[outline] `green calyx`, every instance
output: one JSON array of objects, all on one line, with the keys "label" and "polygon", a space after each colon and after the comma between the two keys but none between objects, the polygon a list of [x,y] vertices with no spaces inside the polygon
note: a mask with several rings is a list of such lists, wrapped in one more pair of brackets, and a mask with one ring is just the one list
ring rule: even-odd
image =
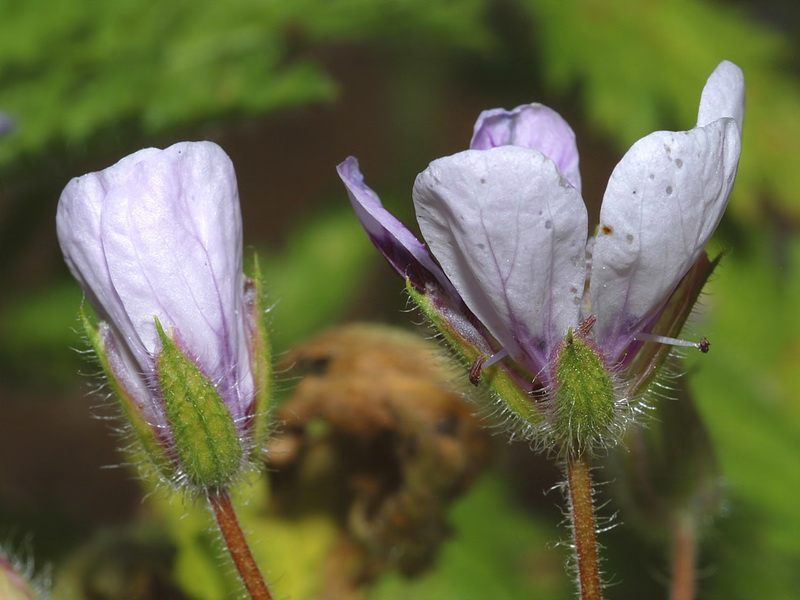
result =
[{"label": "green calyx", "polygon": [[558,354],[555,367],[555,383],[552,395],[554,403],[553,429],[563,451],[570,455],[581,453],[601,444],[611,431],[615,421],[615,393],[612,377],[601,358],[590,344],[582,338],[574,335],[571,328]]},{"label": "green calyx", "polygon": [[272,366],[271,345],[266,323],[266,312],[264,298],[264,288],[262,276],[257,256],[255,255],[252,268],[253,276],[246,281],[246,297],[248,298],[249,324],[251,328],[251,367],[255,383],[254,412],[251,437],[252,441],[250,452],[250,458],[255,461],[259,460],[266,446],[269,432],[269,410],[271,402],[271,387],[273,373]]},{"label": "green calyx", "polygon": [[[167,455],[163,444],[152,427],[143,416],[141,410],[132,394],[126,388],[112,365],[107,344],[114,343],[107,329],[102,333],[92,325],[82,305],[80,317],[84,330],[100,363],[124,416],[131,428],[143,454],[147,456],[159,475],[169,479],[176,475],[174,465]],[[133,449],[134,454],[139,454],[140,449]]]},{"label": "green calyx", "polygon": [[163,346],[157,360],[157,373],[166,416],[173,435],[174,448],[185,475],[193,486],[204,489],[223,487],[229,484],[240,471],[242,460],[242,448],[233,419],[224,401],[212,383],[164,331],[157,318],[156,327]]},{"label": "green calyx", "polygon": [[[440,333],[452,349],[468,364],[473,364],[481,357],[486,358],[486,354],[480,349],[480,345],[486,345],[485,341],[470,338],[458,326],[456,320],[435,304],[431,297],[419,291],[407,279],[406,286],[408,294],[429,321]],[[535,407],[530,396],[499,363],[482,371],[481,380],[496,398],[501,401],[519,423],[523,430],[539,426],[543,421],[543,416]]]}]

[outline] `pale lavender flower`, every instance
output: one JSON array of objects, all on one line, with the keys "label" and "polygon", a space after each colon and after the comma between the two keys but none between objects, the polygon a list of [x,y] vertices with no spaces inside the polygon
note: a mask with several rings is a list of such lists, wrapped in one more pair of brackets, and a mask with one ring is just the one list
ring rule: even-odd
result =
[{"label": "pale lavender flower", "polygon": [[508,356],[534,376],[537,388],[552,385],[553,359],[568,332],[586,321],[592,343],[611,370],[631,362],[660,318],[684,276],[705,256],[704,248],[724,212],[737,170],[744,105],[744,81],[739,67],[723,61],[712,74],[702,93],[697,126],[689,131],[653,133],[635,143],[613,171],[603,200],[598,233],[587,256],[588,217],[582,197],[575,136],[567,123],[553,110],[538,104],[484,112],[477,121],[470,149],[435,161],[417,177],[412,193],[418,221],[427,248],[382,206],[376,194],[365,185],[356,160],[352,156],[337,167],[355,209],[368,234],[396,270],[423,294],[433,293],[437,303],[458,314],[461,322],[470,324],[467,338],[478,332],[497,360]]},{"label": "pale lavender flower", "polygon": [[157,364],[162,346],[155,320],[218,391],[242,439],[246,439],[255,408],[255,387],[252,360],[254,288],[247,286],[242,270],[242,227],[236,179],[232,163],[223,150],[212,142],[185,142],[163,150],[151,148],[138,151],[106,169],[71,180],[62,193],[57,210],[57,231],[61,247],[71,272],[81,284],[101,320],[99,332],[111,372],[167,447],[173,442],[175,424],[169,421],[158,379]]}]

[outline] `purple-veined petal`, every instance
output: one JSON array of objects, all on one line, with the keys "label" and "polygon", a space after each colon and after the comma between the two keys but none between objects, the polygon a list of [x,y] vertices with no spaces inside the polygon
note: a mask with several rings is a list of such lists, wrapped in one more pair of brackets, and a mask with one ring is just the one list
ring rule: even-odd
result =
[{"label": "purple-veined petal", "polygon": [[426,281],[435,280],[455,299],[459,297],[453,286],[433,259],[429,251],[405,225],[384,208],[377,194],[365,183],[356,158],[351,156],[337,166],[337,172],[345,186],[354,211],[370,239],[394,269],[404,278],[408,277],[417,289],[424,289]]},{"label": "purple-veined petal", "polygon": [[159,149],[147,148],[130,155],[104,170],[73,178],[64,189],[59,200],[56,219],[58,239],[66,262],[74,277],[78,280],[101,319],[106,320],[116,330],[125,332],[126,343],[133,343],[130,349],[142,369],[147,362],[147,350],[133,333],[133,326],[111,281],[106,260],[100,240],[101,217],[106,195],[110,189],[126,179],[134,166],[148,157],[160,153]]},{"label": "purple-veined petal", "polygon": [[611,359],[616,359],[646,318],[662,305],[678,283],[699,257],[722,216],[734,182],[740,151],[740,134],[736,120],[724,118],[686,132],[656,132],[638,141],[623,158],[612,173],[601,208],[599,230],[594,247],[590,289],[592,311],[596,316],[595,335]]},{"label": "purple-veined petal", "polygon": [[[132,166],[125,179],[108,190],[101,215],[101,240],[111,282],[134,329],[121,332],[152,355],[160,346],[153,318],[158,317],[166,331],[172,334],[218,388],[226,401],[233,404],[253,392],[244,333],[241,220],[235,174],[229,158],[217,144],[202,142],[177,144]],[[241,413],[232,406],[234,418]]]},{"label": "purple-veined petal", "polygon": [[722,61],[709,78],[705,86],[702,94],[699,108],[697,125],[701,127],[709,124],[718,119],[729,117],[735,120],[740,132],[742,131],[745,105],[745,87],[743,73],[737,65],[728,61]]},{"label": "purple-veined petal", "polygon": [[541,104],[534,103],[520,106],[510,111],[499,109],[483,111],[476,122],[470,148],[483,150],[504,145],[515,145],[539,151],[552,160],[570,183],[580,191],[581,185],[579,166],[579,157],[574,133],[570,126],[557,112]]},{"label": "purple-veined petal", "polygon": [[235,420],[244,415],[253,392],[245,327],[241,254],[241,222],[235,176],[229,158],[215,143],[179,143],[165,150],[147,149],[128,156],[107,169],[72,180],[61,195],[57,217],[58,236],[68,265],[85,290],[100,316],[117,334],[125,350],[137,364],[139,376],[145,378],[154,365],[154,355],[160,347],[154,321],[157,317],[219,389]]},{"label": "purple-veined petal", "polygon": [[536,371],[546,366],[551,350],[562,338],[569,327],[576,326],[585,278],[586,210],[578,190],[567,182],[551,160],[537,151],[514,146],[503,146],[487,150],[470,150],[434,161],[416,180],[413,195],[420,228],[432,252],[470,309],[511,355]]},{"label": "purple-veined petal", "polygon": [[130,408],[139,413],[145,422],[151,426],[160,438],[169,438],[170,432],[162,406],[157,402],[152,402],[152,397],[157,385],[156,377],[152,374],[142,373],[140,365],[136,363],[134,358],[125,346],[119,344],[109,324],[102,320],[97,328],[110,368],[119,384],[134,405]]}]

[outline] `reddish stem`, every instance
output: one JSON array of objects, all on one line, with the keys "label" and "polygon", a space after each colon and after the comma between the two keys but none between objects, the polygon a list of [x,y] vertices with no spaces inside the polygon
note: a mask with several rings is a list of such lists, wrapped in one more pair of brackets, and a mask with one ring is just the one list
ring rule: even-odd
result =
[{"label": "reddish stem", "polygon": [[602,591],[599,568],[595,518],[594,512],[592,483],[588,456],[583,454],[573,458],[569,459],[567,463],[567,476],[569,504],[577,563],[579,588],[581,600],[602,600]]},{"label": "reddish stem", "polygon": [[695,577],[696,543],[694,520],[688,516],[680,516],[676,519],[673,529],[672,568],[672,577],[670,595],[670,600],[693,600],[695,595]]},{"label": "reddish stem", "polygon": [[233,562],[241,578],[245,588],[252,600],[272,600],[272,596],[254,559],[234,511],[228,492],[223,490],[213,490],[208,493],[208,500],[214,514],[226,546],[230,553]]}]

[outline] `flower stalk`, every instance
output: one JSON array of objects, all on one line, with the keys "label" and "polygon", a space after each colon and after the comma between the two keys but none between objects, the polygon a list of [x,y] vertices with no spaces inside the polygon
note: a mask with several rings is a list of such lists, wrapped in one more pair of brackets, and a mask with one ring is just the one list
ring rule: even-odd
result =
[{"label": "flower stalk", "polygon": [[272,596],[251,551],[237,518],[228,491],[221,489],[208,491],[207,498],[225,543],[235,567],[249,596],[253,600],[272,600]]},{"label": "flower stalk", "polygon": [[599,556],[596,535],[596,523],[594,511],[593,488],[589,455],[585,452],[580,455],[568,458],[566,465],[569,507],[578,577],[580,600],[602,600],[602,590],[599,567]]},{"label": "flower stalk", "polygon": [[672,570],[670,596],[670,600],[693,600],[695,596],[696,533],[695,519],[689,513],[677,516],[672,527]]}]

